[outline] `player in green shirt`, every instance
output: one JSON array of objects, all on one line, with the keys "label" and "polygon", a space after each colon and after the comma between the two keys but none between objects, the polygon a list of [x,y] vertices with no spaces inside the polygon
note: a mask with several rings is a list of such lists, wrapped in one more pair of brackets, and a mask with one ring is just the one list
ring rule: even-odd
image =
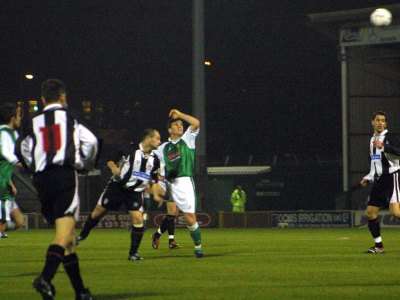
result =
[{"label": "player in green shirt", "polygon": [[[165,177],[169,194],[178,207],[183,213],[194,244],[194,253],[197,258],[203,257],[201,242],[201,234],[195,213],[196,209],[196,197],[193,179],[195,151],[195,141],[199,132],[200,122],[197,118],[183,113],[176,109],[172,109],[169,114],[170,119],[168,124],[169,140],[161,145],[155,153],[158,155],[165,165]],[[187,122],[190,126],[184,131],[183,121]],[[159,238],[159,234],[153,234],[153,241]]]},{"label": "player in green shirt", "polygon": [[15,200],[15,196],[17,191],[12,181],[12,176],[15,166],[22,167],[14,153],[15,142],[18,137],[18,133],[15,129],[20,126],[21,120],[21,110],[13,103],[5,103],[0,106],[0,238],[4,238],[8,237],[4,232],[7,230],[13,230],[24,225],[24,218]]}]

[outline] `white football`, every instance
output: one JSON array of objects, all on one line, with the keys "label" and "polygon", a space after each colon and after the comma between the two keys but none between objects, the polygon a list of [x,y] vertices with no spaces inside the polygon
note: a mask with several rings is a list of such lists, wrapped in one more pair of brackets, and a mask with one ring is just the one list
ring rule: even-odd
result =
[{"label": "white football", "polygon": [[392,20],[392,15],[390,11],[384,8],[378,8],[371,13],[370,18],[371,23],[375,26],[389,26]]}]

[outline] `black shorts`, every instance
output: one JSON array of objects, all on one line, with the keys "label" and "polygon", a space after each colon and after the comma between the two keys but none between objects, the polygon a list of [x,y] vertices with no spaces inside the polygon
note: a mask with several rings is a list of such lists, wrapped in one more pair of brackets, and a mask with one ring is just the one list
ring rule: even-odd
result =
[{"label": "black shorts", "polygon": [[79,214],[79,200],[77,178],[77,172],[72,167],[61,167],[53,166],[43,171],[34,174],[33,180],[33,184],[38,192],[38,196],[42,206],[41,211],[49,224],[53,224],[56,219],[69,215],[77,218]]},{"label": "black shorts", "polygon": [[98,204],[107,209],[108,210],[118,210],[123,203],[128,211],[136,211],[143,210],[144,201],[143,192],[138,192],[131,190],[126,189],[119,184],[111,180],[107,185],[104,191],[101,195]]},{"label": "black shorts", "polygon": [[381,176],[375,181],[370,193],[368,205],[373,206],[384,208],[387,208],[391,202],[399,202],[400,198],[399,191],[399,174],[400,173],[396,172],[391,174],[385,174]]}]

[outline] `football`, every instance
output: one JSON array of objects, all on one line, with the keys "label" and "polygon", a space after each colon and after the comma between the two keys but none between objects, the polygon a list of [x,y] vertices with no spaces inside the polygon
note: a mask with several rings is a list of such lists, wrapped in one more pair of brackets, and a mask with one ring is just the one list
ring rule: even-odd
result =
[{"label": "football", "polygon": [[390,11],[384,8],[378,8],[371,13],[370,18],[371,23],[375,26],[389,26],[392,20],[392,15]]}]

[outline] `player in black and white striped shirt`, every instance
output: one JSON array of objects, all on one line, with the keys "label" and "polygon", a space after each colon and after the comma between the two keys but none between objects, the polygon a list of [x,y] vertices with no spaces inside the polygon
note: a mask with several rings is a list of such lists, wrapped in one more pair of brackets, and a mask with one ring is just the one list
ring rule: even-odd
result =
[{"label": "player in black and white striped shirt", "polygon": [[160,162],[157,156],[153,152],[160,144],[160,135],[158,131],[154,129],[147,129],[145,130],[138,148],[131,153],[127,153],[122,156],[113,156],[107,160],[107,165],[113,174],[103,193],[101,195],[97,205],[89,217],[82,230],[77,238],[78,242],[86,239],[90,232],[98,223],[105,214],[110,210],[117,210],[123,203],[130,214],[132,220],[131,243],[128,260],[140,260],[142,259],[137,252],[143,236],[144,230],[143,212],[144,210],[144,191],[147,184],[153,181],[157,181],[157,173],[160,166]]},{"label": "player in black and white striped shirt", "polygon": [[374,134],[370,141],[370,172],[361,180],[360,184],[364,187],[370,182],[374,182],[369,198],[366,213],[368,220],[368,227],[375,242],[374,246],[368,249],[367,253],[384,253],[384,249],[380,232],[380,225],[378,215],[380,209],[389,207],[391,213],[395,218],[400,218],[400,198],[399,177],[400,167],[399,163],[400,149],[400,140],[396,135],[390,134],[386,128],[387,126],[386,112],[379,111],[374,113],[371,122],[374,130]]},{"label": "player in black and white striped shirt", "polygon": [[79,213],[78,177],[77,170],[93,166],[98,154],[98,140],[95,135],[69,114],[65,108],[67,104],[66,89],[64,83],[57,79],[50,79],[43,82],[41,90],[43,103],[45,107],[42,113],[32,119],[29,126],[25,129],[17,142],[15,151],[22,164],[33,173],[33,182],[42,205],[42,213],[50,224],[55,224],[55,237],[52,244],[47,249],[45,265],[40,276],[35,279],[34,286],[38,292],[42,294],[43,299],[53,299],[55,295],[55,290],[51,282],[60,264],[62,263],[75,291],[76,299],[94,300],[94,298],[84,286],[80,274],[78,258],[76,254],[75,235],[75,223]]}]

